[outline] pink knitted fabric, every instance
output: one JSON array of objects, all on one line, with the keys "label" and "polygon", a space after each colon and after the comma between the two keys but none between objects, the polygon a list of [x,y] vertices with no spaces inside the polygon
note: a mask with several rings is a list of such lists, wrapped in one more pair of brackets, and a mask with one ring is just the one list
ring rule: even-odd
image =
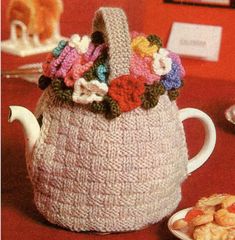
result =
[{"label": "pink knitted fabric", "polygon": [[51,222],[75,231],[87,231],[112,232],[137,230],[151,223],[155,223],[173,211],[177,206],[181,198],[181,183],[186,178],[188,157],[183,127],[178,117],[178,107],[165,95],[161,96],[159,103],[156,107],[148,111],[138,108],[130,112],[124,113],[119,117],[110,121],[106,119],[102,115],[94,114],[82,107],[75,105],[71,106],[64,104],[57,103],[49,87],[43,94],[36,111],[36,117],[43,113],[43,123],[40,136],[33,151],[32,157],[28,157],[28,163],[34,188],[34,198],[38,210]]},{"label": "pink knitted fabric", "polygon": [[152,84],[156,81],[158,81],[160,80],[160,76],[156,76],[158,75],[152,73],[152,59],[148,57],[142,57],[137,54],[133,52],[132,55],[131,60],[130,73],[137,77],[142,76],[146,78],[146,83],[148,84]]}]

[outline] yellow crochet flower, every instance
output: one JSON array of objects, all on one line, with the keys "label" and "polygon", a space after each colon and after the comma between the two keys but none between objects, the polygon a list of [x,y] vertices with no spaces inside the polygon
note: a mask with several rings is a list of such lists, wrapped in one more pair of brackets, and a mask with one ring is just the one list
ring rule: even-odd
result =
[{"label": "yellow crochet flower", "polygon": [[155,52],[157,52],[158,48],[158,46],[156,45],[150,45],[150,42],[143,36],[138,36],[132,40],[131,46],[133,50],[133,51],[137,52],[143,57],[145,56],[152,57]]}]

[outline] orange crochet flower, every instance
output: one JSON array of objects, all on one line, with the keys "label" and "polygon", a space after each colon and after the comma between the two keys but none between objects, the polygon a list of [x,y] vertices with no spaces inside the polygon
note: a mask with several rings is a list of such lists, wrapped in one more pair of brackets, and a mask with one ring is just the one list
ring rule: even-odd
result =
[{"label": "orange crochet flower", "polygon": [[144,85],[145,79],[142,77],[136,77],[129,75],[124,75],[122,76],[112,80],[109,87],[108,95],[112,97],[112,99],[113,99],[118,102],[121,111],[123,112],[127,112],[135,108],[136,108],[142,104],[140,96],[144,93],[145,89]]}]

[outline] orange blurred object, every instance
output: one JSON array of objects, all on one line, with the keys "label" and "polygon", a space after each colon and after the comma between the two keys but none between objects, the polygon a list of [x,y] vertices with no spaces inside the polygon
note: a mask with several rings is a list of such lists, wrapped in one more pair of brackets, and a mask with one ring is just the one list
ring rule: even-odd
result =
[{"label": "orange blurred object", "polygon": [[[31,35],[35,34],[39,35],[39,40],[43,41],[51,37],[59,21],[61,13],[63,12],[63,4],[62,0],[10,0],[7,10],[7,20],[10,22],[14,20],[18,20],[24,23],[27,27],[28,34]],[[21,30],[17,29],[18,36],[22,35],[21,34]]]},{"label": "orange blurred object", "polygon": [[231,213],[235,213],[235,203],[232,204],[232,205],[227,208],[227,210]]},{"label": "orange blurred object", "polygon": [[198,209],[191,209],[186,215],[184,219],[185,219],[185,221],[189,222],[193,219],[198,216],[200,216],[204,214],[202,210]]}]

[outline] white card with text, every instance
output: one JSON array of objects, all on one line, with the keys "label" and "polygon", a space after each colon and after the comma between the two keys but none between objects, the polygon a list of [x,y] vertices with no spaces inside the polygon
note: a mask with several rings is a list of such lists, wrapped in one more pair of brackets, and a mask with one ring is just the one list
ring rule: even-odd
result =
[{"label": "white card with text", "polygon": [[194,24],[174,22],[171,31],[167,46],[168,49],[180,55],[185,56],[200,58],[210,61],[218,61],[222,34],[222,26],[215,26],[198,24]]}]

